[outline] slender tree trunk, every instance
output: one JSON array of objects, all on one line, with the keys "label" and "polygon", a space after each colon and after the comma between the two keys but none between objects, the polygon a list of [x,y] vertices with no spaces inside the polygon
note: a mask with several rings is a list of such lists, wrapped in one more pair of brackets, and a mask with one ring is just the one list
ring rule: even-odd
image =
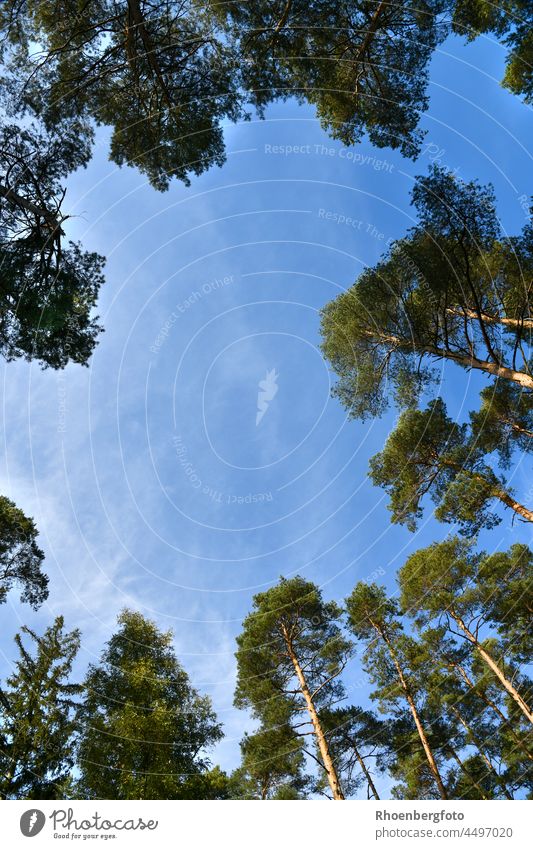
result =
[{"label": "slender tree trunk", "polygon": [[292,0],[287,0],[285,7],[281,16],[274,28],[274,34],[279,33],[284,27],[287,22],[292,6]]},{"label": "slender tree trunk", "polygon": [[447,799],[448,795],[444,785],[428,740],[417,710],[411,691],[410,687],[406,680],[401,666],[394,648],[386,632],[370,619],[375,630],[379,634],[386,644],[394,664],[412,714],[423,748],[431,771],[435,779],[441,798]]},{"label": "slender tree trunk", "polygon": [[355,64],[357,64],[364,59],[364,56],[377,30],[379,23],[379,19],[384,10],[389,6],[388,0],[381,0],[376,9],[370,21],[364,38],[355,60]]},{"label": "slender tree trunk", "polygon": [[468,640],[475,648],[487,665],[496,676],[505,689],[522,711],[529,721],[533,724],[533,713],[511,682],[507,679],[503,672],[495,661],[479,642],[475,636],[468,628],[460,616],[450,610],[450,614],[459,627],[461,628]]},{"label": "slender tree trunk", "polygon": [[293,648],[291,639],[284,625],[282,628],[289,656],[293,664],[294,668],[311,720],[324,767],[328,777],[328,781],[333,795],[334,800],[344,800],[344,796],[342,792],[339,780],[319,718],[303,671]]},{"label": "slender tree trunk", "polygon": [[451,709],[470,737],[478,750],[483,760],[499,785],[507,799],[512,800],[513,798],[504,782],[499,775],[488,755],[486,753],[479,739],[471,727],[462,716],[460,712],[456,707],[452,705]]},{"label": "slender tree trunk", "polygon": [[360,754],[355,743],[352,741],[350,741],[357,759],[364,774],[368,784],[370,790],[376,800],[379,800],[380,798],[369,771],[365,763],[363,758]]},{"label": "slender tree trunk", "polygon": [[504,365],[478,359],[477,357],[458,354],[429,346],[426,347],[427,352],[436,356],[449,359],[465,367],[483,371],[495,376],[503,378],[512,381],[525,388],[533,389],[533,376],[521,371],[510,368]]},{"label": "slender tree trunk", "polygon": [[483,800],[487,800],[488,798],[485,793],[482,787],[477,783],[473,777],[469,772],[464,765],[462,761],[451,744],[447,744],[447,747],[451,754],[453,758],[457,763],[460,769],[467,777],[478,790]]},{"label": "slender tree trunk", "polygon": [[533,389],[533,376],[511,368],[475,358],[464,357],[457,355],[449,355],[451,359],[469,368],[484,371],[495,376],[510,380],[516,383],[524,388]]}]

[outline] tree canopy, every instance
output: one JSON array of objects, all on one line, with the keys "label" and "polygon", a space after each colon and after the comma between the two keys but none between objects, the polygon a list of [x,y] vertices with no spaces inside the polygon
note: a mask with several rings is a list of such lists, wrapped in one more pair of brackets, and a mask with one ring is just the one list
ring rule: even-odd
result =
[{"label": "tree canopy", "polygon": [[338,378],[336,393],[353,418],[382,414],[392,395],[400,406],[412,404],[437,375],[434,363],[439,360],[448,361],[466,370],[477,369],[488,377],[510,381],[527,390],[533,389],[529,349],[533,324],[531,305],[531,275],[533,259],[533,230],[529,224],[519,237],[504,237],[497,219],[492,191],[473,182],[465,183],[437,166],[425,177],[418,178],[412,193],[412,202],[418,214],[418,223],[405,238],[393,243],[389,251],[376,267],[365,270],[352,287],[327,305],[322,312],[323,351]]},{"label": "tree canopy", "polygon": [[490,33],[498,37],[510,50],[506,58],[506,67],[502,84],[515,94],[524,96],[525,103],[531,103],[533,96],[533,10],[529,0],[500,0],[496,2],[489,0],[453,0],[453,30],[457,33],[466,35],[468,40],[472,40],[481,34]]},{"label": "tree canopy", "polygon": [[10,589],[15,586],[21,589],[21,601],[29,603],[35,610],[48,596],[48,578],[42,571],[42,563],[44,559],[44,553],[38,546],[36,541],[38,533],[33,520],[25,515],[12,501],[4,496],[0,496],[0,604],[4,602]]},{"label": "tree canopy", "polygon": [[232,798],[253,799],[292,799],[305,798],[309,780],[304,771],[303,738],[297,736],[288,723],[277,727],[261,728],[254,733],[245,735],[241,743],[241,766],[231,775]]},{"label": "tree canopy", "polygon": [[203,787],[212,792],[214,783],[208,778],[200,778],[209,768],[206,751],[221,738],[222,732],[213,712],[209,698],[198,694],[177,659],[172,646],[172,633],[159,631],[153,622],[136,612],[124,610],[118,618],[118,629],[108,642],[99,664],[90,666],[84,684],[84,699],[79,708],[80,738],[78,752],[80,775],[78,791],[85,799],[169,799],[190,798],[191,787]]},{"label": "tree canopy", "polygon": [[[4,25],[10,34],[11,46],[9,67],[10,79],[17,81],[8,88],[16,108],[29,110],[50,127],[59,120],[88,119],[113,128],[110,156],[119,165],[127,164],[139,168],[157,189],[166,189],[172,176],[188,183],[190,174],[199,174],[213,164],[221,165],[225,158],[221,121],[227,118],[234,120],[242,114],[236,89],[236,64],[231,47],[216,34],[201,4],[171,0],[100,0],[82,4],[74,0],[39,0],[22,4],[15,0],[7,0],[4,11]],[[35,42],[42,48],[35,52]]]},{"label": "tree canopy", "polygon": [[456,522],[465,534],[475,534],[482,527],[493,527],[501,521],[501,516],[491,508],[498,503],[513,511],[519,518],[529,522],[533,521],[533,511],[516,500],[502,477],[497,475],[486,461],[486,445],[471,435],[468,424],[459,425],[448,417],[443,399],[435,399],[425,410],[409,409],[400,416],[397,426],[389,436],[382,451],[370,459],[370,477],[375,484],[383,487],[390,496],[389,506],[393,522],[404,524],[413,532],[423,513],[422,502],[427,493],[437,505],[434,516],[441,521]]},{"label": "tree canopy", "polygon": [[[60,799],[72,793],[72,771],[75,761],[75,716],[76,698],[81,688],[71,680],[72,666],[80,645],[80,631],[65,632],[63,617],[59,616],[41,637],[25,625],[15,639],[20,657],[0,694],[0,796],[10,799]],[[30,637],[35,649],[34,653],[26,647],[23,640],[24,636]]]},{"label": "tree canopy", "polygon": [[[533,723],[533,713],[518,689],[516,664],[531,656],[531,587],[533,579],[533,556],[527,546],[517,544],[506,553],[500,552],[491,556],[474,551],[472,542],[453,537],[441,543],[436,543],[413,554],[399,572],[402,605],[422,623],[443,619],[457,628],[460,636],[480,658],[529,721]],[[491,622],[497,634],[503,641],[498,644],[490,633],[485,643],[481,628],[484,622]],[[507,664],[515,667],[512,673],[507,671]],[[509,583],[510,596],[506,595]]]},{"label": "tree canopy", "polygon": [[342,633],[338,623],[342,612],[335,603],[323,601],[320,591],[315,585],[298,576],[290,579],[283,579],[269,590],[254,597],[253,610],[243,623],[243,629],[237,640],[238,678],[235,699],[236,707],[250,707],[254,715],[268,726],[281,727],[289,724],[297,734],[313,737],[333,799],[344,799],[339,779],[320,718],[321,710],[331,707],[344,693],[339,677],[347,662],[351,644]]},{"label": "tree canopy", "polygon": [[103,257],[84,251],[80,245],[66,240],[64,229],[67,216],[61,211],[65,193],[61,185],[62,178],[90,159],[90,146],[83,142],[75,128],[67,122],[59,124],[52,133],[34,126],[22,128],[15,124],[0,126],[0,272],[1,294],[0,321],[0,353],[8,360],[20,358],[39,361],[43,367],[63,368],[70,362],[87,364],[102,329],[93,313],[102,279]]},{"label": "tree canopy", "polygon": [[433,797],[448,799],[448,793],[443,780],[431,738],[431,724],[427,727],[424,715],[424,690],[418,689],[412,673],[413,659],[417,659],[418,649],[415,641],[405,634],[398,605],[393,599],[388,598],[384,590],[376,585],[359,582],[346,600],[349,627],[352,633],[364,645],[364,665],[376,687],[372,696],[379,701],[382,708],[391,709],[397,718],[402,718],[402,704],[406,702],[419,738],[420,750],[415,749],[410,752],[410,758],[420,758],[417,771],[429,769],[433,785]]}]

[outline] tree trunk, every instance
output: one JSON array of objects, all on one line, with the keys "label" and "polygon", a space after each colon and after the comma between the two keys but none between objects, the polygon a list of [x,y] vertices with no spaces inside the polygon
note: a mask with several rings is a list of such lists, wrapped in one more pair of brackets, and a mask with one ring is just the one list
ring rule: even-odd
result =
[{"label": "tree trunk", "polygon": [[476,649],[486,664],[496,676],[500,682],[522,711],[529,721],[533,724],[533,713],[511,682],[507,679],[503,672],[494,660],[479,642],[463,621],[457,614],[450,610],[450,614],[459,627],[462,629],[468,640]]},{"label": "tree trunk", "polygon": [[61,222],[51,213],[46,209],[31,202],[19,195],[10,188],[0,184],[0,197],[3,197],[22,209],[33,214],[37,218],[42,218],[46,223],[53,234],[58,233],[62,236],[61,224],[65,219],[61,219]]},{"label": "tree trunk", "polygon": [[533,438],[533,432],[519,425],[515,422],[507,418],[502,417],[498,417],[502,421],[510,426],[512,430],[521,435],[528,436],[526,437]]},{"label": "tree trunk", "polygon": [[368,784],[370,790],[376,800],[379,800],[380,798],[377,791],[372,779],[371,775],[365,763],[363,758],[360,754],[355,743],[351,740],[351,744],[354,750],[354,752],[364,774]]},{"label": "tree trunk", "polygon": [[381,0],[376,9],[370,21],[363,41],[354,62],[356,65],[363,60],[371,41],[377,30],[380,16],[387,7],[388,9],[389,3],[385,0]]},{"label": "tree trunk", "polygon": [[293,648],[292,643],[286,628],[282,626],[283,635],[286,643],[288,653],[293,665],[311,720],[322,760],[333,796],[333,800],[344,800],[344,796],[342,792],[337,774],[321,724],[303,671]]},{"label": "tree trunk", "polygon": [[479,359],[473,356],[467,356],[428,346],[420,347],[436,357],[449,359],[465,367],[483,371],[495,376],[510,380],[525,388],[533,389],[533,376],[526,373],[508,367],[502,364],[498,364]]},{"label": "tree trunk", "polygon": [[404,674],[393,646],[386,632],[370,619],[371,624],[387,645],[390,654],[398,674],[399,679],[407,700],[428,762],[431,771],[435,779],[441,798],[448,799],[448,795],[440,774],[416,707],[410,688],[405,678]]},{"label": "tree trunk", "polygon": [[172,109],[174,105],[157,58],[157,54],[147,30],[146,23],[139,5],[139,0],[127,0],[128,8],[135,26],[140,37],[145,50],[145,56],[158,82],[168,107]]}]

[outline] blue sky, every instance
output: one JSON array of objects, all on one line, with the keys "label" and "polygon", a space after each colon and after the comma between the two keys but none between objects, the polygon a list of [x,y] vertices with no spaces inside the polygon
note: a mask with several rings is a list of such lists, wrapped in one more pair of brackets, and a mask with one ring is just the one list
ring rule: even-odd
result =
[{"label": "blue sky", "polygon": [[[368,459],[380,449],[395,420],[395,412],[368,423],[350,422],[330,391],[332,377],[318,350],[318,311],[413,223],[409,194],[414,178],[436,160],[464,177],[494,182],[503,228],[517,233],[526,221],[524,198],[531,194],[531,110],[499,86],[505,51],[487,38],[466,46],[456,39],[444,43],[431,65],[430,108],[420,122],[427,133],[424,150],[416,164],[364,141],[349,150],[326,137],[311,110],[291,102],[270,108],[265,119],[227,127],[227,162],[186,186],[176,183],[161,196],[134,169],[119,169],[107,161],[108,134],[102,129],[90,168],[72,176],[65,206],[72,213],[71,234],[109,258],[99,311],[106,329],[88,370],[73,366],[58,374],[22,362],[2,366],[4,445],[0,489],[36,519],[50,577],[50,598],[37,614],[19,604],[14,592],[1,612],[0,654],[2,678],[15,658],[12,636],[22,623],[41,628],[60,612],[84,633],[77,673],[97,658],[122,606],[134,607],[175,632],[176,651],[198,689],[211,695],[227,735],[213,756],[227,770],[236,765],[243,729],[252,727],[249,717],[233,709],[234,639],[254,593],[271,585],[279,576],[299,573],[322,585],[325,597],[343,600],[357,581],[374,574],[393,591],[396,571],[410,552],[446,535],[450,528],[432,521],[430,505],[416,535],[390,524],[385,495],[366,480]],[[455,417],[464,418],[473,406],[484,379],[446,366],[439,387]],[[491,550],[529,539],[532,533],[506,517],[499,527],[479,541]],[[259,383],[274,368],[278,390],[256,426]],[[512,484],[524,500],[531,485],[528,464],[518,457]],[[356,663],[347,677],[355,703],[364,703],[369,694]]]}]

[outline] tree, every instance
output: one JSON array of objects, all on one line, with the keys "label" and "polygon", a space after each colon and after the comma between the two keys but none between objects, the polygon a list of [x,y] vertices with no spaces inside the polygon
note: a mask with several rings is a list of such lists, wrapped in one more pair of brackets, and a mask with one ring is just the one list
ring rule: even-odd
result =
[{"label": "tree", "polygon": [[233,783],[233,798],[254,799],[276,799],[305,798],[306,786],[309,779],[303,774],[304,760],[302,738],[297,736],[294,731],[288,724],[273,728],[261,728],[252,734],[246,735],[241,742],[241,751],[242,759],[240,768],[233,773],[231,779]]},{"label": "tree", "polygon": [[172,633],[159,631],[155,624],[137,612],[125,610],[118,617],[118,630],[109,640],[98,665],[90,665],[84,684],[84,698],[78,713],[81,728],[78,755],[80,773],[79,792],[84,799],[169,799],[190,798],[191,787],[212,795],[213,783],[205,774],[209,765],[204,751],[220,739],[222,735],[208,698],[197,693],[175,655],[172,645]]},{"label": "tree", "polygon": [[533,383],[529,353],[533,325],[530,276],[533,269],[533,229],[528,225],[519,237],[503,237],[497,218],[492,189],[461,181],[437,166],[425,177],[418,178],[411,196],[420,221],[404,239],[396,241],[376,267],[364,270],[353,287],[325,306],[322,315],[323,350],[338,378],[335,392],[353,418],[382,414],[392,395],[400,406],[414,404],[420,393],[437,376],[431,361],[444,360],[462,368],[479,370],[487,377],[504,379],[530,391]]},{"label": "tree", "polygon": [[7,594],[13,586],[21,587],[21,601],[29,603],[36,610],[48,596],[48,578],[42,571],[41,566],[44,559],[44,553],[37,545],[36,540],[38,533],[33,520],[25,515],[13,502],[4,496],[0,496],[0,604],[6,601]]},{"label": "tree", "polygon": [[[529,630],[524,634],[522,612],[531,599],[532,555],[525,545],[515,545],[506,553],[491,556],[473,551],[473,543],[454,537],[415,552],[406,562],[399,573],[402,607],[413,615],[420,626],[441,618],[458,629],[458,633],[484,663],[529,721],[533,723],[533,713],[520,692],[516,682],[520,677],[512,662],[513,657],[519,660],[530,646]],[[519,600],[518,616],[520,620],[517,627],[513,624],[514,614],[512,603],[502,603],[506,585],[503,577],[520,582],[518,587],[513,588],[512,597]],[[510,633],[502,646],[489,637],[485,640],[480,630],[486,621],[492,622],[498,634],[504,638]],[[526,592],[525,600],[520,599],[521,592]],[[496,575],[491,577],[493,568],[497,569]],[[509,664],[511,675],[505,669]]]},{"label": "tree", "polygon": [[[0,794],[7,799],[62,799],[70,791],[70,772],[74,763],[76,726],[74,717],[75,697],[80,691],[79,685],[71,683],[71,669],[80,644],[80,631],[64,632],[64,618],[59,616],[41,637],[26,626],[14,637],[21,657],[15,664],[15,670],[7,680],[7,685],[0,693]],[[29,636],[35,645],[34,654],[26,648],[22,639],[23,635]]]},{"label": "tree", "polygon": [[[218,37],[201,4],[171,0],[94,0],[90,3],[81,3],[76,0],[37,0],[32,3],[6,0],[3,21],[12,43],[9,70],[13,80],[9,94],[17,109],[25,108],[42,119],[48,128],[60,120],[92,119],[98,124],[112,126],[111,159],[119,165],[127,164],[139,168],[157,189],[164,190],[174,176],[188,184],[190,174],[200,174],[213,164],[221,165],[225,157],[221,121],[241,117],[241,109],[236,90],[236,62],[230,45]],[[43,46],[41,51],[33,50],[34,42]]]},{"label": "tree", "polygon": [[436,16],[443,7],[441,0],[425,0],[391,3],[360,0],[332,4],[321,0],[288,0],[280,3],[262,3],[232,2],[223,4],[211,3],[212,12],[223,24],[228,38],[236,44],[241,60],[242,87],[251,93],[252,100],[261,110],[271,98],[294,95],[314,105],[323,128],[333,137],[349,146],[358,143],[366,131],[372,144],[397,148],[411,157],[419,151],[422,134],[417,128],[420,114],[427,106],[428,65],[432,52],[447,33]]},{"label": "tree", "polygon": [[237,638],[237,654],[238,676],[235,700],[236,707],[252,709],[253,714],[267,727],[283,728],[290,725],[297,735],[314,739],[318,752],[316,759],[326,776],[333,799],[342,800],[344,796],[320,716],[322,710],[328,709],[344,696],[342,684],[338,679],[347,662],[351,645],[343,636],[338,624],[342,610],[333,602],[324,602],[318,587],[298,576],[289,580],[283,579],[269,590],[254,597],[253,610],[244,621],[242,633]]},{"label": "tree", "polygon": [[504,0],[496,3],[491,0],[455,0],[453,11],[453,28],[455,32],[466,35],[468,40],[472,40],[480,34],[492,33],[502,40],[504,44],[510,48],[507,59],[503,85],[516,94],[522,94],[526,103],[530,103],[533,98],[533,11],[528,0]]},{"label": "tree", "polygon": [[526,521],[533,522],[533,511],[517,501],[503,479],[497,476],[485,461],[485,445],[469,435],[469,426],[456,424],[447,415],[443,399],[437,399],[429,404],[426,410],[409,409],[402,414],[394,431],[390,434],[382,451],[370,459],[370,476],[374,484],[383,487],[390,496],[389,506],[393,522],[404,524],[411,530],[415,530],[417,521],[422,515],[422,499],[429,493],[436,504],[435,516],[439,520],[458,523],[464,533],[472,535],[481,527],[494,527],[501,518],[488,508],[494,501],[499,502]]},{"label": "tree", "polygon": [[62,178],[89,159],[90,147],[79,127],[63,123],[56,127],[54,133],[41,131],[34,126],[24,128],[11,124],[0,127],[0,352],[8,361],[19,357],[40,361],[43,367],[63,368],[70,362],[87,364],[102,329],[92,315],[102,280],[103,257],[83,251],[80,245],[70,242],[65,246],[64,223],[68,217],[61,210],[65,192],[61,185]]},{"label": "tree", "polygon": [[[373,695],[384,706],[395,707],[400,703],[407,702],[431,776],[441,798],[448,799],[448,794],[443,781],[420,706],[417,702],[417,693],[409,674],[409,669],[417,652],[416,643],[404,634],[396,602],[388,598],[383,588],[360,581],[346,600],[349,627],[354,635],[365,647],[365,666],[377,688]],[[419,760],[422,754],[415,752],[410,755]]]},{"label": "tree", "polygon": [[[467,696],[479,705],[479,711],[486,711],[499,722],[498,735],[506,752],[504,758],[508,764],[516,760],[533,762],[533,753],[528,745],[530,730],[522,713],[514,709],[516,705],[501,687],[500,683],[480,658],[475,655],[467,657],[464,650],[458,651],[456,647],[442,651],[442,641],[440,641],[439,656],[447,670],[466,686]],[[520,774],[526,774],[528,770],[520,768]],[[508,706],[506,700],[511,701]]]},{"label": "tree", "polygon": [[[479,698],[474,688],[467,684],[464,677],[456,674],[454,663],[466,665],[468,649],[461,645],[457,646],[446,633],[445,626],[422,631],[419,641],[420,680],[426,690],[428,706],[439,720],[432,727],[441,737],[441,747],[459,767],[459,771],[449,775],[447,782],[451,788],[455,783],[454,793],[469,798],[513,798],[508,782],[506,763],[512,764],[516,760],[507,744],[507,735],[498,718]],[[516,775],[520,789],[524,787],[523,773]]]}]

